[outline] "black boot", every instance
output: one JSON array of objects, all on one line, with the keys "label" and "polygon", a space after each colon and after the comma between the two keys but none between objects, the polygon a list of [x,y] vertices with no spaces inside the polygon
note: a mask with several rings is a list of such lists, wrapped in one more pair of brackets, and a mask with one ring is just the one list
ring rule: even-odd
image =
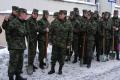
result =
[{"label": "black boot", "polygon": [[77,58],[75,57],[72,63],[76,63],[77,62]]},{"label": "black boot", "polygon": [[93,60],[89,59],[88,58],[87,64],[87,68],[90,68],[91,66],[91,61]]},{"label": "black boot", "polygon": [[14,80],[14,76],[12,74],[10,77],[9,75],[9,80]]},{"label": "black boot", "polygon": [[38,69],[34,64],[33,66],[33,71],[34,73],[36,69]]},{"label": "black boot", "polygon": [[53,65],[52,64],[51,69],[48,73],[48,74],[52,74],[55,73],[55,65]]},{"label": "black boot", "polygon": [[19,73],[18,75],[17,73],[16,78],[15,80],[27,80],[27,78],[23,78]]},{"label": "black boot", "polygon": [[39,69],[34,65],[33,65],[33,69]]},{"label": "black boot", "polygon": [[97,58],[98,63],[100,61],[98,52],[96,56]]},{"label": "black boot", "polygon": [[61,75],[62,73],[62,71],[63,65],[60,65],[59,68],[58,74]]},{"label": "black boot", "polygon": [[46,63],[43,62],[43,65],[46,66]]},{"label": "black boot", "polygon": [[91,66],[91,64],[87,64],[87,68],[90,68]]},{"label": "black boot", "polygon": [[39,67],[42,69],[44,69],[44,65],[40,63]]},{"label": "black boot", "polygon": [[117,56],[116,54],[116,60],[120,60],[119,56],[119,52],[116,52]]}]

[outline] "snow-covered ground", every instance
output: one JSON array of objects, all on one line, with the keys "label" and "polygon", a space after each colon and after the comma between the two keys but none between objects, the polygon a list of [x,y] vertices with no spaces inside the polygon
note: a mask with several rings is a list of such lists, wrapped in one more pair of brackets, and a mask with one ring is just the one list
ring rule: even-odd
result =
[{"label": "snow-covered ground", "polygon": [[[47,74],[50,69],[50,65],[48,69],[43,70],[39,69],[34,72],[32,76],[27,75],[26,71],[27,59],[27,49],[25,52],[24,59],[25,57],[24,61],[24,65],[23,72],[25,72],[21,75],[24,77],[27,77],[28,79],[29,80],[120,80],[120,61],[114,60],[113,60],[106,62],[97,62],[94,60],[93,59],[92,65],[93,66],[89,69],[86,68],[86,66],[82,67],[80,67],[79,62],[75,64],[72,64],[72,62],[65,63],[63,70],[63,74],[61,75],[59,75],[57,74],[58,70],[58,66],[59,66],[57,62],[56,67],[56,73],[52,75],[49,75]],[[8,80],[7,73],[9,57],[9,51],[8,53],[7,48],[3,48],[5,49],[0,49],[0,80]],[[50,55],[52,47],[49,44],[48,52],[48,54],[49,52],[48,57],[50,63]],[[36,57],[35,61],[35,65],[38,66],[38,58]]]}]

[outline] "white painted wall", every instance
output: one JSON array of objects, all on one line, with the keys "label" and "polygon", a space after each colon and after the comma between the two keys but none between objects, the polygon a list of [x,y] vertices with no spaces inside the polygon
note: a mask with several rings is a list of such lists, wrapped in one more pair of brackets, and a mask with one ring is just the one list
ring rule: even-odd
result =
[{"label": "white painted wall", "polygon": [[30,11],[32,11],[33,8],[36,8],[40,10],[41,11],[45,9],[50,11],[51,12],[60,11],[58,10],[63,9],[68,10],[68,12],[72,10],[73,10],[74,7],[78,7],[80,9],[80,13],[82,13],[82,10],[85,9],[92,10],[92,11],[96,10],[96,5],[93,3],[87,3],[81,2],[77,3],[65,2],[56,1],[48,0],[0,0],[0,11],[11,10],[11,6],[14,5],[28,9]]}]

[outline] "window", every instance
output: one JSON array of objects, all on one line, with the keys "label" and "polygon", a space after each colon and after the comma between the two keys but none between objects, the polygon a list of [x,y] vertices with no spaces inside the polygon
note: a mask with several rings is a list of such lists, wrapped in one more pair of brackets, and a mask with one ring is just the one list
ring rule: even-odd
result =
[{"label": "window", "polygon": [[90,2],[90,0],[87,0],[87,2]]}]

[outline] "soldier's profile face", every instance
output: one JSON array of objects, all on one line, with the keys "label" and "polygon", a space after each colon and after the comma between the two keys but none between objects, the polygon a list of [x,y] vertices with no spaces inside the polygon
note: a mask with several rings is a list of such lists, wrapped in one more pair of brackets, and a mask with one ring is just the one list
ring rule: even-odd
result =
[{"label": "soldier's profile face", "polygon": [[114,13],[114,17],[118,17],[118,13]]},{"label": "soldier's profile face", "polygon": [[47,14],[45,14],[45,18],[48,19],[49,15]]},{"label": "soldier's profile face", "polygon": [[32,13],[32,17],[36,19],[38,16],[38,14]]},{"label": "soldier's profile face", "polygon": [[63,20],[65,18],[65,14],[59,14],[59,19]]},{"label": "soldier's profile face", "polygon": [[79,15],[79,11],[75,11],[75,14],[78,15]]},{"label": "soldier's profile face", "polygon": [[106,13],[105,18],[108,19],[109,17],[108,13],[107,15]]},{"label": "soldier's profile face", "polygon": [[20,16],[23,20],[26,20],[27,18],[27,14],[25,13],[21,13]]}]

